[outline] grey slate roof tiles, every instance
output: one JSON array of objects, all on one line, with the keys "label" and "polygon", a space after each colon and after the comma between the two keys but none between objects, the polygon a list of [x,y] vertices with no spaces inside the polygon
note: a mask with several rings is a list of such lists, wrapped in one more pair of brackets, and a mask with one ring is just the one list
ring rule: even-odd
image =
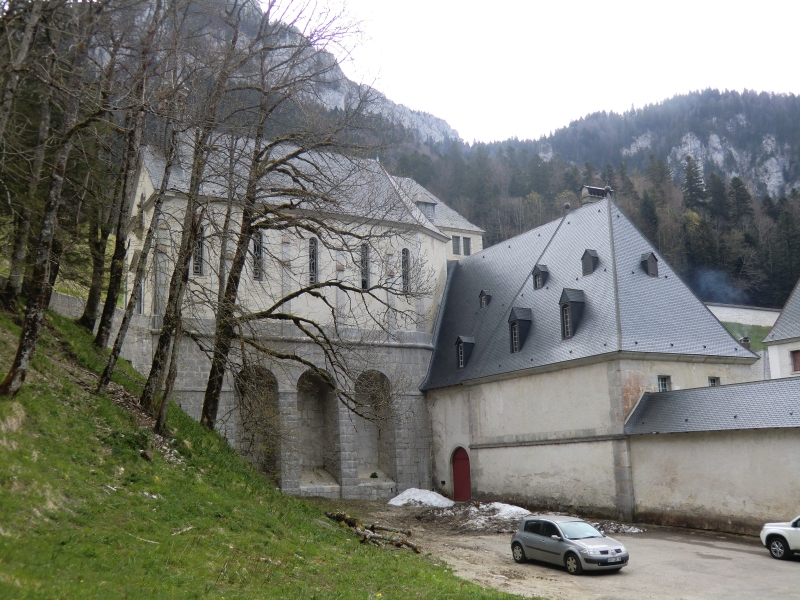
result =
[{"label": "grey slate roof tiles", "polygon": [[[640,267],[641,255],[648,252],[658,253],[609,198],[582,207],[558,219],[457,262],[449,272],[449,279],[436,327],[434,352],[427,377],[420,389],[431,389],[563,362],[622,351],[715,357],[726,360],[738,358],[756,360],[756,356],[740,345],[680,279],[661,256],[660,277],[651,277]],[[585,300],[580,324],[572,338],[562,340],[559,302],[565,289],[582,291]],[[518,353],[509,353],[508,318],[512,307],[531,308],[532,324],[524,347]],[[453,343],[458,335],[475,337],[475,346],[468,363],[462,370],[454,367]],[[549,276],[543,288],[534,291],[531,275],[535,264],[548,264]],[[581,257],[588,248],[596,251],[599,261],[594,272],[583,277]],[[491,290],[492,300],[484,310],[479,308],[479,291]]]},{"label": "grey slate roof tiles", "polygon": [[800,427],[800,377],[787,378],[713,387],[697,388],[665,392],[652,392],[644,394],[626,422],[625,433],[630,435],[660,433],[672,433],[750,429]]},{"label": "grey slate roof tiles", "polygon": [[789,298],[784,306],[773,327],[764,339],[764,343],[771,343],[796,338],[800,338],[800,279],[795,286]]}]

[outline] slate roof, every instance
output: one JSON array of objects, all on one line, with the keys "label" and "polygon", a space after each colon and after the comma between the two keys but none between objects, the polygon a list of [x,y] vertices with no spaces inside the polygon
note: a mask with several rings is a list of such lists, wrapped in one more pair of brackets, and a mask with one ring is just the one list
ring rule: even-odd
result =
[{"label": "slate roof", "polygon": [[[448,272],[448,280],[435,331],[434,352],[422,390],[444,387],[475,379],[503,375],[527,369],[616,352],[651,353],[713,357],[723,361],[755,361],[758,357],[740,345],[691,291],[610,198],[584,206],[556,220],[456,262]],[[562,339],[559,302],[564,289],[582,290],[585,302],[579,326],[571,339]],[[531,308],[532,326],[521,352],[509,353],[508,318],[512,307]],[[453,345],[458,335],[475,337],[475,346],[466,366],[458,370]],[[650,277],[641,266],[641,254],[653,251],[661,264],[659,277]],[[597,250],[599,263],[593,273],[583,277],[581,258],[587,248]],[[536,264],[546,264],[550,273],[544,288],[533,290],[532,271]],[[492,300],[486,308],[479,308],[480,290],[491,290]]]},{"label": "slate roof", "polygon": [[412,179],[401,177],[393,177],[399,186],[412,202],[424,202],[436,205],[433,223],[438,227],[470,231],[481,235],[486,232],[472,223],[432,194],[421,185]]},{"label": "slate roof", "polygon": [[[264,202],[285,201],[300,184],[317,193],[303,196],[306,200],[298,205],[298,212],[326,213],[376,221],[384,221],[420,227],[446,241],[449,237],[438,229],[400,188],[395,180],[377,161],[348,157],[330,152],[312,151],[290,161],[296,180],[284,172],[290,169],[269,172],[260,182],[260,199]],[[216,198],[227,197],[228,138],[222,138],[210,154],[204,180],[200,189],[201,195]],[[186,193],[190,187],[188,168],[192,160],[190,143],[184,140],[179,146],[178,159],[172,169],[168,188],[171,193]],[[165,162],[163,155],[152,147],[143,147],[142,162],[155,188],[160,188]],[[234,176],[234,183],[239,193],[243,193],[247,180],[247,160],[238,161]],[[292,149],[288,146],[276,148],[272,153],[278,157]],[[244,154],[247,148],[238,148],[237,152]]]},{"label": "slate roof", "polygon": [[800,338],[800,279],[796,285],[772,328],[763,341],[765,343],[772,343],[795,338]]},{"label": "slate roof", "polygon": [[653,392],[644,394],[626,422],[625,432],[630,435],[660,433],[675,433],[705,431],[722,431],[727,430],[800,427],[800,378],[795,377],[713,387],[707,387],[665,392]]}]

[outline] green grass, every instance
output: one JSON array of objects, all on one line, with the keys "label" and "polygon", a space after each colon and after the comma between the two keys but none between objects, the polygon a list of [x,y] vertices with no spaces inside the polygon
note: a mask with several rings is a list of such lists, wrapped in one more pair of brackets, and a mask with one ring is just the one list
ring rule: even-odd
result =
[{"label": "green grass", "polygon": [[[460,580],[428,556],[361,545],[349,532],[329,523],[320,510],[294,497],[284,496],[240,458],[218,435],[202,428],[172,404],[167,423],[176,433],[173,445],[183,462],[173,465],[157,453],[151,463],[139,455],[152,441],[150,432],[137,427],[134,417],[105,398],[91,394],[95,380],[86,371],[100,372],[105,355],[93,348],[89,334],[66,319],[51,315],[28,380],[14,400],[0,400],[0,598],[256,598],[505,598],[509,596]],[[18,329],[6,315],[0,315],[0,360],[6,369],[15,348]],[[134,392],[142,380],[126,363],[115,380]]]},{"label": "green grass", "polygon": [[751,341],[751,350],[756,351],[760,351],[764,349],[762,341],[770,331],[772,327],[751,325],[727,322],[722,322],[726,328],[737,340],[743,337],[750,337]]}]

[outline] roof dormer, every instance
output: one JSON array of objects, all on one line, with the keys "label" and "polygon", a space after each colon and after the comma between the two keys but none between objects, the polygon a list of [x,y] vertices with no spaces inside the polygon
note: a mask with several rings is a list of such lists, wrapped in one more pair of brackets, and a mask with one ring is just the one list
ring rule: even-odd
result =
[{"label": "roof dormer", "polygon": [[481,290],[479,297],[479,308],[487,308],[491,300],[491,296],[488,292],[488,290]]},{"label": "roof dormer", "polygon": [[547,265],[537,264],[534,268],[532,273],[533,279],[533,284],[534,290],[543,288],[546,283],[549,276],[549,271]]},{"label": "roof dormer", "polygon": [[458,336],[456,342],[456,348],[457,368],[461,369],[465,367],[468,362],[475,344],[474,337],[468,336]]},{"label": "roof dormer", "polygon": [[568,339],[573,337],[579,328],[585,304],[585,296],[583,290],[565,288],[562,292],[559,302],[560,312],[562,339]]},{"label": "roof dormer", "polygon": [[512,307],[508,320],[509,324],[510,340],[510,351],[513,353],[519,352],[523,347],[531,328],[532,320],[532,312],[531,308]]},{"label": "roof dormer", "polygon": [[597,267],[599,263],[599,256],[596,250],[590,249],[586,249],[582,257],[582,272],[584,276],[590,275],[594,272]]},{"label": "roof dormer", "polygon": [[654,277],[658,277],[658,260],[654,253],[655,252],[650,251],[641,255],[641,265],[643,269],[649,276]]}]

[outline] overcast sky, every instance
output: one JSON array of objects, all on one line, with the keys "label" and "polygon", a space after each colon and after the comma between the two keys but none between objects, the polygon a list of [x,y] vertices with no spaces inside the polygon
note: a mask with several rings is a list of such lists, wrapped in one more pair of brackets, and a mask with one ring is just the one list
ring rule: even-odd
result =
[{"label": "overcast sky", "polygon": [[494,141],[511,137],[536,138],[591,112],[602,110],[622,111],[665,99],[674,95],[708,87],[800,93],[800,4],[797,0],[736,2],[707,1],[633,2],[612,0],[591,2],[487,0],[481,3],[467,0],[333,0],[344,4],[348,15],[361,23],[362,36],[349,61],[342,65],[349,78],[373,85],[392,100],[445,119],[467,141]]}]

